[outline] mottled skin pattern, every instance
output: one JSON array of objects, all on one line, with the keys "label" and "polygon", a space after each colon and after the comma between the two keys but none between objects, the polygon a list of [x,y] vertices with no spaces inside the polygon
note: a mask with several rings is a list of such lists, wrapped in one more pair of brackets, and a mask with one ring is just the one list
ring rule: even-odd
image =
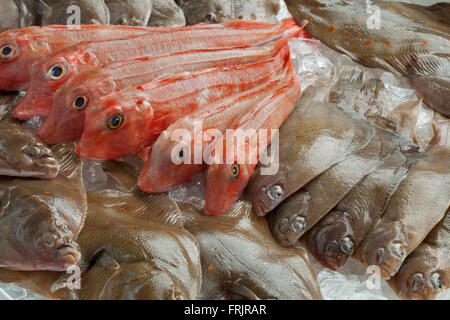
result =
[{"label": "mottled skin pattern", "polygon": [[437,294],[447,289],[450,285],[450,212],[447,211],[446,215],[417,248],[408,256],[395,276],[389,282],[390,285],[400,298],[405,299],[430,300],[435,298]]},{"label": "mottled skin pattern", "polygon": [[423,240],[432,229],[443,217],[450,205],[450,169],[448,165],[449,154],[447,150],[438,146],[433,146],[426,158],[419,161],[409,169],[408,175],[402,182],[391,199],[382,217],[370,231],[358,250],[356,257],[364,265],[379,265],[382,277],[388,279],[396,274],[405,259]]},{"label": "mottled skin pattern", "polygon": [[110,24],[115,25],[142,26],[146,26],[149,20],[152,10],[153,5],[152,0],[105,0],[105,5],[109,8],[110,16]]},{"label": "mottled skin pattern", "polygon": [[372,13],[367,13],[368,7],[358,0],[333,0],[329,1],[319,0],[285,0],[290,12],[299,23],[308,19],[307,31],[330,47],[369,67],[378,67],[409,78],[413,87],[431,108],[445,115],[450,117],[450,109],[448,103],[450,99],[450,81],[449,77],[450,61],[450,27],[448,18],[444,23],[444,16],[450,9],[449,3],[443,3],[435,6],[425,7],[399,2],[382,1],[374,2],[380,10],[381,27],[369,29],[367,25],[373,23]]},{"label": "mottled skin pattern", "polygon": [[203,22],[220,23],[229,20],[237,19],[269,22],[273,22],[280,9],[280,3],[276,0],[177,0],[177,2],[183,10],[188,24],[190,25]]},{"label": "mottled skin pattern", "polygon": [[52,155],[50,150],[44,145],[42,141],[34,136],[33,133],[25,129],[20,122],[13,118],[10,113],[12,109],[22,97],[20,94],[12,93],[0,93],[0,175],[5,175],[19,177],[31,177],[45,179],[55,178],[58,173],[59,167],[58,161]]},{"label": "mottled skin pattern", "polygon": [[174,0],[153,0],[153,7],[148,26],[157,27],[163,27],[186,26],[186,20],[182,9],[176,4]]},{"label": "mottled skin pattern", "polygon": [[0,32],[13,29],[24,28],[36,23],[37,15],[35,4],[34,0],[6,0],[2,2],[2,9],[0,15]]},{"label": "mottled skin pattern", "polygon": [[407,174],[407,160],[404,154],[398,149],[389,159],[375,171],[369,175],[359,184],[329,213],[305,235],[305,241],[309,250],[323,266],[336,270],[343,266],[347,260],[356,250],[356,249],[365,237],[373,224],[377,221],[382,214],[390,198],[395,191],[401,181]]},{"label": "mottled skin pattern", "polygon": [[168,199],[165,195],[151,196],[127,193],[110,190],[89,194],[89,215],[85,226],[78,239],[83,257],[78,265],[81,272],[81,290],[68,287],[75,273],[43,272],[19,272],[0,268],[0,281],[12,282],[52,299],[110,300],[189,299],[196,299],[200,296],[201,280],[200,253],[195,238],[183,229],[181,214],[176,203]]},{"label": "mottled skin pattern", "polygon": [[73,151],[73,145],[59,145],[54,147],[53,153],[60,163],[60,173],[54,180],[44,180],[4,177],[0,178],[0,195],[3,209],[0,216],[0,245],[1,249],[0,264],[9,268],[21,270],[43,270],[62,271],[76,264],[80,258],[80,254],[76,240],[83,226],[87,212],[87,205],[86,196],[81,178],[81,161]]},{"label": "mottled skin pattern", "polygon": [[285,199],[331,167],[343,160],[348,155],[366,145],[374,135],[374,129],[367,125],[359,119],[349,117],[333,103],[326,102],[326,97],[330,89],[324,84],[310,86],[305,90],[296,107],[280,129],[279,144],[280,166],[277,174],[264,176],[260,174],[261,164],[258,165],[246,191],[253,204],[255,212],[259,215],[264,215],[272,210]]},{"label": "mottled skin pattern", "polygon": [[154,31],[153,29],[133,27],[117,26],[79,26],[75,27],[67,26],[57,26],[36,27],[30,27],[17,30],[12,30],[6,31],[0,34],[0,48],[7,46],[13,46],[15,49],[11,55],[0,60],[0,90],[12,91],[21,90],[26,90],[29,82],[34,74],[30,72],[33,65],[39,59],[48,55],[88,40],[95,39],[99,40],[108,39],[115,39]]},{"label": "mottled skin pattern", "polygon": [[107,25],[110,24],[110,12],[104,0],[45,0],[40,3],[41,19],[41,25],[52,25],[57,24],[64,25],[68,24],[69,18],[74,14],[67,12],[69,6],[74,5],[78,6],[80,9],[80,23],[84,25],[89,24]]},{"label": "mottled skin pattern", "polygon": [[[396,146],[390,137],[383,136],[379,130],[377,133],[367,145],[313,180],[291,197],[287,199],[270,214],[270,223],[273,234],[282,245],[287,246],[292,246],[303,234],[309,230],[335,206],[341,200],[363,179],[369,174],[378,168],[395,150]],[[304,199],[307,199],[306,204]]]},{"label": "mottled skin pattern", "polygon": [[[232,209],[223,216],[213,217],[204,216],[201,211],[188,204],[180,204],[186,229],[195,236],[199,245],[201,254],[203,281],[201,295],[201,299],[227,299],[232,298],[237,294],[241,298],[252,299],[318,299],[322,298],[314,272],[304,248],[284,248],[278,245],[271,235],[265,219],[257,217],[251,209],[251,205],[247,202],[240,201],[234,205]],[[238,294],[244,290],[245,294]]]}]

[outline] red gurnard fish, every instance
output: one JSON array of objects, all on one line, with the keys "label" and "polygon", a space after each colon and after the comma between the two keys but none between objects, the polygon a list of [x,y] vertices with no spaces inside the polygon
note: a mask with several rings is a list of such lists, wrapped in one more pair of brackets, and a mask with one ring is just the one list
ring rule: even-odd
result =
[{"label": "red gurnard fish", "polygon": [[217,49],[194,50],[183,52],[178,52],[152,57],[146,57],[114,62],[89,72],[82,73],[66,83],[54,96],[51,113],[37,133],[46,143],[51,144],[78,140],[82,135],[85,119],[85,113],[92,104],[98,105],[97,98],[119,91],[150,82],[155,79],[185,72],[196,71],[217,67],[222,67],[262,60],[271,56],[272,52],[265,47],[248,47],[244,48],[227,49],[223,50]]},{"label": "red gurnard fish", "polygon": [[254,64],[242,65],[224,68],[209,69],[192,73],[186,73],[164,79],[160,79],[141,86],[110,94],[99,99],[86,113],[85,127],[81,138],[75,149],[84,158],[105,160],[125,157],[129,155],[139,155],[145,158],[146,154],[144,148],[151,146],[158,136],[171,124],[183,116],[222,98],[247,90],[260,84],[277,74],[284,64],[289,52],[289,47],[281,40],[276,43],[264,48],[268,50],[266,55],[260,57],[271,58],[266,61],[260,61]]},{"label": "red gurnard fish", "polygon": [[26,90],[29,82],[33,75],[30,71],[33,64],[42,57],[57,52],[85,41],[94,40],[102,40],[117,39],[140,34],[159,31],[158,28],[89,25],[83,26],[64,26],[50,26],[38,27],[34,26],[22,29],[5,31],[0,34],[0,90],[5,91],[13,91]]},{"label": "red gurnard fish", "polygon": [[204,159],[204,154],[208,153],[209,148],[224,135],[226,129],[239,117],[244,115],[255,106],[268,99],[284,81],[284,72],[272,79],[254,88],[218,101],[179,119],[171,125],[161,134],[152,147],[150,154],[139,176],[137,185],[143,191],[149,193],[158,193],[167,191],[187,181],[190,177],[204,169],[209,160]]},{"label": "red gurnard fish", "polygon": [[104,41],[97,41],[85,42],[78,45],[50,55],[35,62],[30,71],[32,75],[27,94],[14,111],[14,116],[25,121],[35,115],[42,117],[47,117],[52,105],[54,93],[76,75],[115,61],[145,56],[150,56],[179,51],[185,51],[198,49],[240,47],[250,45],[260,45],[286,35],[297,35],[303,30],[292,20],[285,21],[267,28],[262,33],[260,28],[254,29],[256,34],[246,27],[248,23],[243,25],[246,33],[233,23],[231,28],[224,27],[212,29],[208,25],[192,28],[165,28],[166,32],[157,32],[119,39]]},{"label": "red gurnard fish", "polygon": [[[235,202],[239,200],[253,173],[260,155],[265,150],[259,150],[258,141],[259,129],[267,130],[267,136],[270,140],[275,132],[273,130],[279,128],[292,111],[300,95],[301,88],[299,80],[293,71],[292,63],[290,59],[288,63],[289,73],[285,86],[276,91],[268,101],[258,105],[249,113],[237,122],[233,129],[238,130],[243,130],[244,134],[251,132],[247,140],[243,140],[237,139],[238,143],[235,152],[225,152],[221,163],[208,166],[205,185],[205,205],[202,211],[207,215],[221,215],[233,206]],[[234,135],[231,141],[224,142],[224,149],[229,149],[228,144],[234,145],[230,148],[234,148],[235,140]],[[240,158],[244,158],[244,163]]]}]

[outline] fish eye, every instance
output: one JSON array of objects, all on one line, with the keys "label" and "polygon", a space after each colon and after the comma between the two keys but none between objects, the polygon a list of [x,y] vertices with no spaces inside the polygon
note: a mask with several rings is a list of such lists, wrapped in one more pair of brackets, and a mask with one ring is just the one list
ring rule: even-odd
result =
[{"label": "fish eye", "polygon": [[442,289],[443,287],[443,283],[441,277],[439,273],[434,273],[431,278],[432,283],[434,287],[438,289]]},{"label": "fish eye", "polygon": [[178,158],[181,160],[184,160],[185,154],[185,153],[184,149],[181,149],[178,154]]},{"label": "fish eye", "polygon": [[48,74],[48,78],[51,80],[55,80],[53,81],[59,80],[65,76],[67,72],[67,68],[65,64],[61,63],[59,63],[54,65],[49,69]]},{"label": "fish eye", "polygon": [[9,44],[2,46],[0,49],[0,60],[6,60],[10,59],[14,57],[16,53],[16,48],[15,46],[11,44]]},{"label": "fish eye", "polygon": [[233,162],[235,163],[231,166],[231,174],[233,178],[237,178],[239,176],[240,172],[240,166],[237,162]]},{"label": "fish eye", "polygon": [[278,199],[284,194],[283,190],[280,185],[276,185],[274,186],[273,186],[269,189],[268,194],[269,198],[273,200],[277,200]]},{"label": "fish eye", "polygon": [[84,96],[79,96],[74,99],[72,106],[75,111],[80,111],[84,109],[87,105],[88,99]]},{"label": "fish eye", "polygon": [[112,115],[107,121],[107,128],[114,130],[117,129],[123,124],[124,118],[123,114],[114,114],[116,115]]},{"label": "fish eye", "polygon": [[28,148],[25,151],[25,153],[29,156],[33,158],[37,157],[40,153],[40,152],[39,148],[35,146],[32,146]]}]

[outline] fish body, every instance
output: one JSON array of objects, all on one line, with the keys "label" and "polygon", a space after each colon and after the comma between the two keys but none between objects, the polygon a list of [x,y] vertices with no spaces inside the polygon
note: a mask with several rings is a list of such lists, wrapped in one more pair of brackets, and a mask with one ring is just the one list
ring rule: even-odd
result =
[{"label": "fish body", "polygon": [[142,26],[147,26],[150,16],[152,12],[153,2],[152,0],[105,0],[105,3],[109,10],[110,16],[110,24],[115,25]]},{"label": "fish body", "polygon": [[286,78],[282,85],[265,101],[258,102],[256,106],[233,124],[232,129],[237,131],[242,130],[244,137],[249,134],[248,140],[246,139],[238,141],[235,152],[228,152],[229,147],[234,148],[235,137],[233,135],[231,144],[227,138],[224,144],[224,154],[221,162],[212,164],[208,166],[205,184],[205,206],[202,211],[207,215],[221,215],[231,208],[241,197],[253,173],[261,153],[265,151],[259,146],[260,130],[265,130],[267,143],[270,143],[275,132],[282,124],[292,111],[300,95],[301,87],[300,82],[294,73],[291,60],[288,60],[286,67]]},{"label": "fish body", "polygon": [[0,218],[0,227],[2,236],[0,240],[0,264],[11,269],[31,271],[38,270],[64,271],[78,263],[80,256],[79,248],[76,240],[83,226],[87,212],[87,205],[86,196],[81,178],[81,161],[73,151],[73,145],[61,145],[54,148],[53,152],[60,163],[60,173],[54,180],[45,180],[5,177],[0,177],[0,186],[3,208]]},{"label": "fish body", "polygon": [[283,248],[273,239],[264,218],[258,218],[251,209],[249,202],[239,201],[226,214],[216,217],[210,217],[203,215],[201,211],[188,204],[179,204],[183,215],[185,228],[195,236],[200,247],[202,266],[202,282],[201,299],[232,299],[236,297],[240,299],[288,299],[305,300],[322,298],[313,269],[305,249],[301,248]]},{"label": "fish body", "polygon": [[[164,195],[153,196],[108,190],[89,194],[89,215],[85,226],[78,239],[81,251],[81,260],[74,269],[66,273],[43,271],[23,272],[0,268],[0,281],[14,283],[52,299],[101,300],[151,300],[197,299],[200,295],[201,279],[200,253],[195,238],[182,227],[181,213],[176,204]],[[70,287],[74,284],[78,284],[80,288]]]},{"label": "fish body", "polygon": [[[138,180],[138,186],[147,193],[165,192],[186,181],[196,173],[204,169],[206,164],[203,158],[205,152],[214,142],[208,140],[214,137],[205,137],[197,132],[196,124],[204,133],[208,130],[215,130],[215,135],[224,135],[226,129],[230,127],[237,117],[241,117],[249,110],[262,101],[268,100],[283,81],[283,74],[278,74],[275,78],[249,90],[238,94],[229,96],[210,105],[206,105],[197,111],[177,120],[162,133],[152,147],[149,158],[144,165]],[[174,139],[180,130],[184,130],[181,141]],[[200,145],[201,159],[197,159],[196,150]],[[221,139],[217,136],[213,139]],[[283,63],[278,66],[282,67]]]},{"label": "fish body", "polygon": [[428,151],[428,157],[419,161],[411,167],[406,178],[401,183],[392,197],[381,219],[375,224],[359,247],[356,257],[364,265],[378,265],[381,270],[381,276],[386,279],[394,276],[407,256],[421,243],[432,229],[443,217],[450,205],[450,169],[448,165],[449,152],[438,148],[439,151],[433,150]]},{"label": "fish body", "polygon": [[395,276],[388,282],[392,288],[400,298],[405,299],[430,300],[435,298],[437,294],[449,288],[450,278],[450,215],[448,211],[445,216],[419,246],[408,256]]},{"label": "fish body", "polygon": [[[406,77],[428,106],[448,117],[450,113],[448,102],[450,98],[450,82],[449,78],[450,58],[450,24],[447,18],[450,6],[447,2],[428,7],[400,2],[384,1],[376,3],[376,7],[362,4],[361,1],[348,1],[334,0],[330,1],[310,0],[305,1],[293,0],[286,0],[287,7],[298,23],[308,19],[307,31],[333,49],[350,57],[354,60],[368,67],[377,67]],[[377,26],[377,15],[380,22]]]},{"label": "fish body", "polygon": [[[160,79],[150,83],[111,94],[100,99],[95,108],[88,109],[83,134],[77,146],[77,151],[84,158],[107,159],[121,158],[127,155],[140,155],[145,159],[147,155],[146,147],[151,146],[161,133],[172,123],[190,113],[221,99],[250,89],[273,77],[282,67],[289,50],[284,45],[279,48],[275,45],[271,48],[264,49],[266,54],[259,58],[270,58],[254,64],[233,66],[229,68],[204,70],[197,73],[187,73],[164,79]],[[112,130],[106,125],[115,115],[124,118],[119,128]],[[120,142],[127,140],[127,145]]]},{"label": "fish body", "polygon": [[0,14],[0,32],[8,30],[23,28],[27,27],[31,25],[36,24],[37,17],[37,13],[35,9],[35,2],[32,0],[23,0],[19,1],[13,0],[5,0],[2,4],[2,11]]},{"label": "fish body", "polygon": [[22,124],[10,115],[13,106],[17,104],[21,97],[19,93],[0,94],[0,175],[4,175],[18,177],[28,177],[46,179],[50,179],[57,176],[59,169],[58,161],[54,157],[50,149],[38,138],[33,135],[33,133],[25,129]]},{"label": "fish body", "polygon": [[80,43],[94,39],[99,40],[105,40],[123,38],[156,31],[155,29],[150,28],[118,26],[61,26],[54,25],[41,27],[34,26],[16,30],[7,30],[0,34],[0,50],[7,49],[8,55],[3,54],[0,60],[0,90],[11,91],[26,90],[34,74],[30,72],[34,63],[43,57],[76,45]]},{"label": "fish body", "polygon": [[290,246],[295,244],[299,238],[312,228],[341,200],[362,180],[369,174],[378,168],[396,149],[396,145],[392,139],[383,135],[379,130],[368,143],[364,147],[334,166],[318,177],[313,180],[286,200],[271,213],[269,218],[272,231],[274,235],[280,242],[283,246]]},{"label": "fish body", "polygon": [[[283,36],[296,36],[303,30],[290,19],[264,29],[259,26],[252,29],[253,24],[247,27],[250,23],[232,22],[216,28],[206,25],[188,28],[181,27],[177,28],[163,28],[156,32],[118,39],[86,42],[48,56],[44,57],[33,65],[31,72],[33,76],[30,82],[27,94],[20,104],[14,109],[14,116],[26,120],[35,115],[47,117],[53,102],[53,96],[65,83],[79,74],[90,71],[97,67],[116,61],[128,59],[135,57],[152,56],[173,52],[203,49],[211,47],[216,49],[223,48],[250,46],[276,39]],[[246,36],[242,35],[246,30]]]},{"label": "fish body", "polygon": [[276,175],[270,175],[264,176],[259,173],[263,165],[258,165],[246,191],[247,196],[251,199],[255,212],[259,215],[264,215],[271,211],[285,199],[315,178],[344,159],[350,154],[366,145],[374,135],[374,129],[359,119],[350,117],[341,110],[333,103],[325,101],[329,90],[325,89],[326,85],[309,86],[303,93],[292,113],[280,128],[279,137],[279,169]]},{"label": "fish body", "polygon": [[343,266],[347,260],[349,256],[353,255],[371,228],[382,215],[387,204],[400,183],[406,177],[408,169],[407,159],[401,151],[397,150],[376,170],[370,174],[359,184],[329,213],[305,235],[305,242],[309,250],[316,258],[320,263],[326,267],[336,270]]},{"label": "fish body", "polygon": [[[40,13],[40,19],[41,25],[76,25],[80,24],[87,25],[106,25],[110,24],[110,12],[104,0],[46,0],[44,1],[39,1],[37,5]],[[73,16],[78,13],[78,22]],[[72,6],[76,6],[79,8],[75,10]]]},{"label": "fish body", "polygon": [[176,4],[174,0],[153,0],[153,7],[152,11],[148,25],[152,27],[165,27],[186,26],[186,20],[182,9]]},{"label": "fish body", "polygon": [[[85,114],[92,104],[97,107],[93,120],[104,115],[100,113],[104,99],[100,101],[96,99],[105,96],[112,92],[124,90],[137,91],[138,100],[128,101],[127,105],[136,102],[142,100],[144,90],[150,102],[154,94],[155,83],[167,83],[170,75],[193,72],[190,77],[193,81],[202,69],[209,69],[215,67],[231,67],[240,62],[260,61],[275,55],[275,51],[271,52],[263,48],[253,48],[249,47],[238,50],[231,49],[227,50],[213,49],[178,52],[152,57],[146,57],[114,62],[91,71],[83,73],[69,81],[55,94],[50,115],[36,134],[49,144],[78,140],[83,132],[85,120]],[[131,95],[117,92],[107,97],[109,110],[111,107],[112,96]],[[129,141],[131,149],[134,145],[134,141]],[[158,82],[151,82],[156,79],[163,79]],[[180,109],[176,114],[184,114]],[[81,98],[82,104],[76,104]],[[188,106],[180,106],[188,110]],[[241,73],[246,72],[240,68]]]}]

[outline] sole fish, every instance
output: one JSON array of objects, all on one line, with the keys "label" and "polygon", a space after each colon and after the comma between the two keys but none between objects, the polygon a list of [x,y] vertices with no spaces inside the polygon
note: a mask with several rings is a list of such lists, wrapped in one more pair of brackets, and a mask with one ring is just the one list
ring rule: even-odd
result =
[{"label": "sole fish", "polygon": [[182,9],[176,4],[174,0],[153,0],[153,7],[151,16],[148,25],[152,27],[167,27],[182,26],[186,25],[186,20]]},{"label": "sole fish", "polygon": [[395,276],[388,282],[392,288],[400,298],[405,299],[431,300],[435,298],[437,294],[445,290],[449,287],[450,279],[450,215],[448,211],[442,220],[416,249],[408,256]]}]

